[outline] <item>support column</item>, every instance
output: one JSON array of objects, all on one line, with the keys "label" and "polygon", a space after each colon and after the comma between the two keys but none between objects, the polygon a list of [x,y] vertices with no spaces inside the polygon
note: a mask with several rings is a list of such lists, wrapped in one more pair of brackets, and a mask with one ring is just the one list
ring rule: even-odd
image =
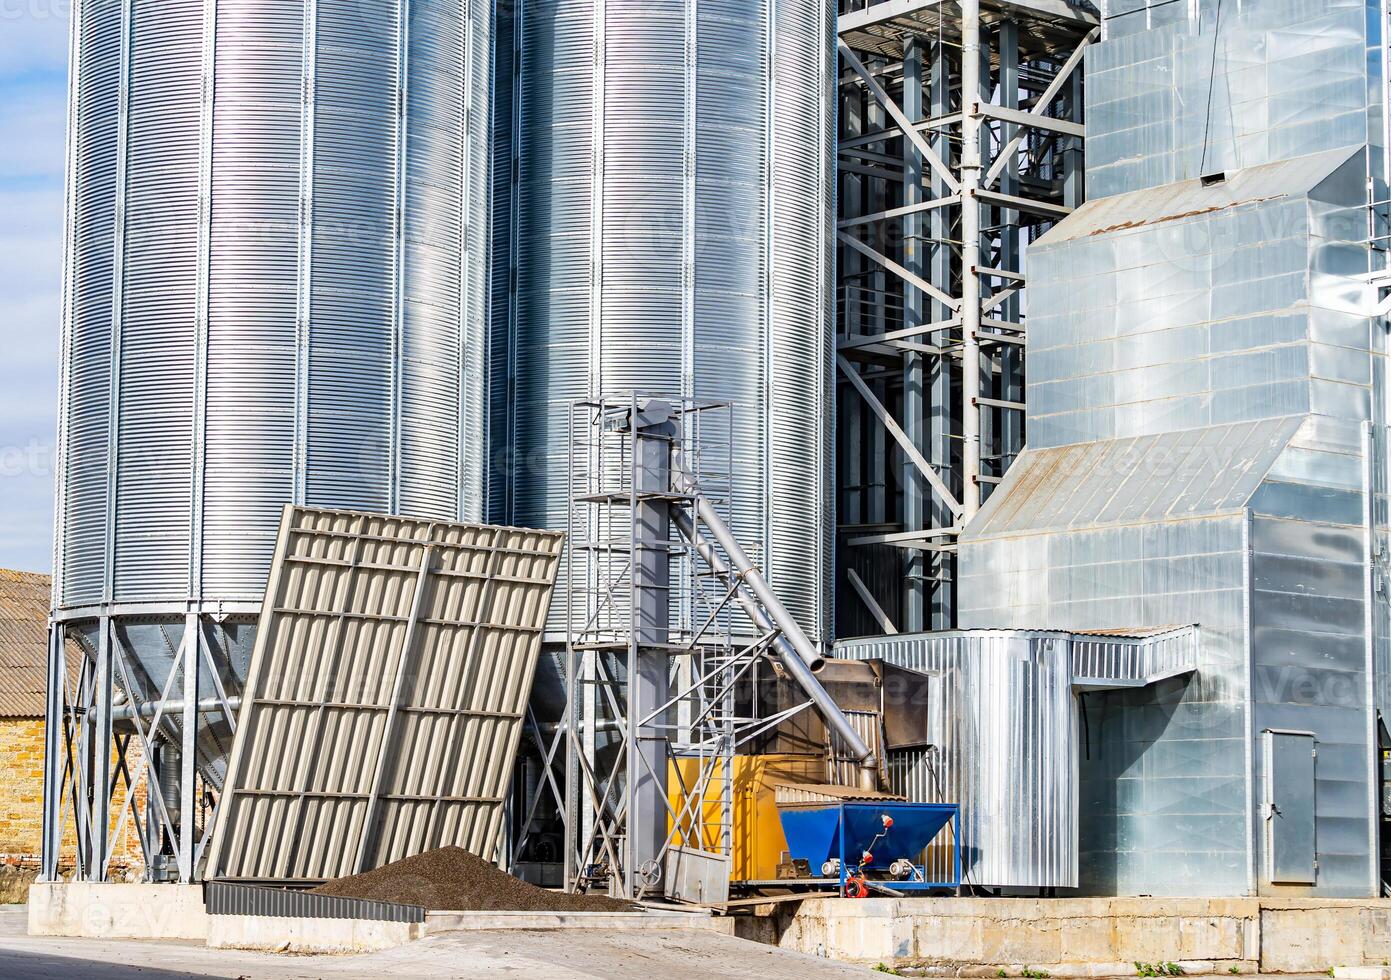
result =
[{"label": "support column", "polygon": [[39,881],[57,881],[61,845],[61,823],[64,761],[64,690],[66,669],[65,656],[65,627],[60,623],[51,623],[49,633],[45,710],[45,739],[41,863]]},{"label": "support column", "polygon": [[96,718],[90,741],[92,765],[88,788],[91,799],[92,815],[88,877],[92,881],[105,881],[110,853],[110,795],[111,774],[113,674],[112,666],[113,654],[112,647],[114,626],[108,617],[100,619],[100,630],[93,696],[96,710]]},{"label": "support column", "polygon": [[[930,375],[930,434],[928,459],[937,472],[950,475],[956,467],[953,462],[954,419],[951,362],[946,356],[933,359]],[[923,556],[934,585],[931,591],[930,627],[934,629],[953,627],[954,598],[949,555],[939,552]],[[952,281],[953,251],[950,241],[950,214],[947,208],[935,208],[930,212],[931,264],[931,281],[946,289]],[[947,116],[951,106],[951,65],[948,46],[940,41],[932,47],[931,78],[931,114],[935,119]],[[932,506],[932,527],[950,527],[955,521],[955,515],[941,497],[934,496]],[[938,129],[931,138],[931,146],[948,165],[952,165],[953,149],[945,129]],[[947,304],[935,301],[931,305],[933,322],[944,322],[955,313]],[[932,195],[936,200],[946,196],[950,190],[940,174],[933,174]]]},{"label": "support column", "polygon": [[[1006,20],[999,25],[998,38],[1000,105],[1011,110],[1019,109],[1019,29],[1017,23]],[[1003,475],[1023,446],[1024,413],[1002,408],[997,410],[1000,418],[999,440],[995,451],[1000,456],[997,475]],[[1021,212],[1011,209],[1000,209],[1000,267],[1010,271],[1021,272],[1022,238]],[[1000,399],[1010,402],[1023,403],[1023,350],[1014,344],[1000,344],[999,351],[1001,382]],[[1011,151],[1000,180],[1000,192],[1012,196],[1020,196],[1018,151]],[[1014,323],[1021,322],[1018,294],[1002,303],[996,316]],[[1009,147],[1019,127],[1006,123],[1001,126],[1002,146]]]},{"label": "support column", "polygon": [[632,520],[633,532],[632,552],[633,602],[628,668],[628,784],[631,789],[624,882],[627,895],[636,895],[645,882],[638,876],[653,869],[667,838],[667,778],[669,754],[664,715],[645,720],[670,699],[669,656],[671,591],[670,572],[671,483],[670,464],[675,429],[669,404],[652,400],[636,405],[633,420]]},{"label": "support column", "polygon": [[[1084,175],[1083,139],[1079,137],[1065,137],[1064,141],[1066,148],[1063,154],[1063,202],[1066,207],[1074,209],[1080,206],[1085,199]],[[1084,103],[1083,90],[1083,71],[1075,70],[1070,75],[1065,85],[1062,112],[1063,116],[1070,121],[1081,123]]]},{"label": "support column", "polygon": [[195,791],[199,648],[201,623],[197,613],[189,613],[186,617],[183,641],[181,649],[183,677],[183,704],[180,728],[179,822],[177,828],[177,862],[181,881],[187,883],[193,880],[194,849],[196,844],[195,815]]},{"label": "support column", "polygon": [[980,351],[978,338],[981,318],[980,263],[980,207],[977,195],[981,177],[981,119],[972,110],[981,93],[980,0],[961,0],[962,31],[961,78],[963,104],[960,191],[962,199],[961,310],[963,340],[961,405],[963,414],[962,521],[967,523],[979,509],[980,443]]},{"label": "support column", "polygon": [[[927,363],[922,353],[906,351],[903,360],[903,426],[908,439],[921,452],[927,448],[925,421]],[[925,552],[911,549],[906,552],[906,574],[904,580],[904,608],[901,617],[905,631],[917,632],[927,628],[925,612],[929,566]],[[901,107],[910,124],[923,119],[923,41],[915,35],[904,40]],[[929,495],[923,476],[913,460],[905,458],[902,465],[903,495],[903,529],[909,532],[926,528],[926,511]],[[904,217],[902,265],[914,275],[925,278],[927,274],[923,236],[923,212],[911,212]],[[920,204],[924,199],[922,157],[909,139],[903,138],[904,189],[902,202],[905,207]],[[926,294],[905,279],[902,284],[904,326],[915,326],[926,322]]]}]

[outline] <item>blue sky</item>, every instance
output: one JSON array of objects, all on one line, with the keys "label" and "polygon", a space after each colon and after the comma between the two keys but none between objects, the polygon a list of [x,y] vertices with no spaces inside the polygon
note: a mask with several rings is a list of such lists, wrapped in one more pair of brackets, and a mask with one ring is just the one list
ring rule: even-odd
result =
[{"label": "blue sky", "polygon": [[71,0],[0,0],[0,330],[5,341],[0,349],[0,567],[48,572],[51,567],[53,475],[58,366],[67,46],[67,13]]}]

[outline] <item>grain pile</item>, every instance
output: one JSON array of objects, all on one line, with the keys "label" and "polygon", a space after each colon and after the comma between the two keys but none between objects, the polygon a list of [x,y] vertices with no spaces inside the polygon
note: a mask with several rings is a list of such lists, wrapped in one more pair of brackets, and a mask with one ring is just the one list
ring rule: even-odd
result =
[{"label": "grain pile", "polygon": [[525,911],[544,912],[567,911],[632,911],[632,903],[600,895],[581,895],[550,891],[519,880],[462,848],[451,846],[430,851],[360,874],[332,880],[312,890],[317,894],[416,905],[432,910]]}]

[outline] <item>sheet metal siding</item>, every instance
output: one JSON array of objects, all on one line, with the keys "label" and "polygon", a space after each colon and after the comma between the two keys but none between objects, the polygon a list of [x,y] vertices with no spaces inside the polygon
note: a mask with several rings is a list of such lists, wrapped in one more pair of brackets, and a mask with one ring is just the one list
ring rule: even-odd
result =
[{"label": "sheet metal siding", "polygon": [[315,894],[309,892],[217,881],[211,881],[204,884],[205,904],[208,915],[267,916],[285,918],[326,918],[421,923],[426,919],[426,908],[419,906]]},{"label": "sheet metal siding", "polygon": [[836,7],[816,0],[769,0],[773,5],[774,35],[771,241],[772,245],[770,397],[769,578],[791,613],[816,636],[832,638],[835,505],[833,492],[835,412],[833,311],[835,183],[837,136],[834,124],[838,60],[834,50]]},{"label": "sheet metal siding", "polygon": [[1379,105],[1379,59],[1367,53],[1380,47],[1380,4],[1363,0],[1333,0],[1315,5],[1297,0],[1265,0],[1222,7],[1219,36],[1214,40],[1213,8],[1189,4],[1129,1],[1111,4],[1104,22],[1105,40],[1088,51],[1086,89],[1088,199],[1199,176],[1200,172],[1228,171],[1335,147],[1382,142]]},{"label": "sheet metal siding", "polygon": [[[573,400],[634,390],[735,402],[733,527],[808,632],[820,637],[830,619],[825,597],[831,517],[824,487],[830,450],[827,399],[831,112],[832,10],[820,3],[660,2],[637,11],[623,5],[555,0],[518,12],[517,151],[515,326],[500,322],[507,309],[494,303],[493,338],[506,338],[515,366],[514,461],[508,493],[517,523],[565,527],[568,497],[568,404]],[[722,454],[722,437],[705,433],[711,455]],[[494,230],[505,215],[495,194]]]},{"label": "sheet metal siding", "polygon": [[1244,894],[1247,889],[1245,734],[1246,617],[1244,517],[1239,511],[1229,516],[1014,534],[1010,537],[964,542],[961,550],[962,622],[967,627],[1078,630],[1120,628],[1137,623],[1200,623],[1200,670],[1192,679],[1167,681],[1141,691],[1083,695],[1086,712],[1081,763],[1081,887],[1094,894]]},{"label": "sheet metal siding", "polygon": [[487,520],[498,523],[512,523],[511,470],[515,463],[513,413],[515,403],[512,336],[516,323],[517,230],[516,225],[516,77],[519,9],[511,3],[494,4],[490,113],[490,193],[489,236],[490,248],[488,308],[488,417]]},{"label": "sheet metal siding", "polygon": [[[1369,848],[1376,804],[1366,760],[1372,757],[1367,651],[1366,579],[1366,528],[1358,469],[1362,466],[1359,427],[1324,420],[1301,434],[1252,501],[1251,671],[1256,732],[1272,729],[1315,732],[1317,743],[1315,775],[1316,886],[1305,893],[1357,897],[1372,894],[1379,877],[1377,857]],[[1264,786],[1266,757],[1255,753],[1255,785]],[[1268,861],[1260,861],[1262,887],[1276,893],[1289,893],[1267,885]]]},{"label": "sheet metal siding", "polygon": [[994,631],[975,633],[934,633],[849,641],[836,645],[837,655],[857,659],[879,658],[909,669],[942,672],[938,741],[934,748],[895,753],[890,765],[891,789],[912,801],[960,803],[964,880],[982,886],[1075,887],[1078,883],[1077,715],[1071,691],[1070,649],[1067,637]]},{"label": "sheet metal siding", "polygon": [[1071,641],[1071,668],[1075,685],[1084,679],[1102,682],[1148,683],[1191,669],[1197,662],[1199,654],[1199,632],[1193,626],[1141,638],[1076,635]]},{"label": "sheet metal siding", "polygon": [[491,860],[500,840],[505,796],[563,542],[561,533],[445,523],[299,508],[287,511],[238,725],[238,735],[210,851],[208,876],[268,880],[326,879],[373,867],[436,847],[456,844]]},{"label": "sheet metal siding", "polygon": [[[58,553],[63,608],[108,601],[181,607],[189,599],[254,602],[259,598],[281,506],[289,501],[404,509],[445,519],[481,515],[485,271],[488,6],[456,0],[416,0],[407,6],[335,0],[283,4],[256,0],[207,0],[206,4],[88,2],[79,4],[72,163],[73,227],[68,263],[62,461],[65,484]],[[401,16],[416,23],[406,37],[404,87],[397,83]],[[129,35],[127,102],[121,99],[122,31]],[[395,189],[403,179],[399,221]]]},{"label": "sheet metal siding", "polygon": [[[1312,413],[1359,421],[1371,411],[1366,289],[1350,279],[1365,268],[1366,151],[1319,154],[1304,162],[1273,165],[1247,189],[1258,197],[1237,196],[1230,207],[1201,206],[1154,220],[1153,212],[1112,207],[1112,202],[1094,202],[1101,215],[1078,214],[1078,238],[1068,229],[1030,252],[1038,289],[1031,289],[1029,403],[1031,448],[1170,433],[1169,439],[1184,440],[1182,430]],[[1161,215],[1200,201],[1183,196]],[[1125,195],[1137,206],[1147,195]]]}]

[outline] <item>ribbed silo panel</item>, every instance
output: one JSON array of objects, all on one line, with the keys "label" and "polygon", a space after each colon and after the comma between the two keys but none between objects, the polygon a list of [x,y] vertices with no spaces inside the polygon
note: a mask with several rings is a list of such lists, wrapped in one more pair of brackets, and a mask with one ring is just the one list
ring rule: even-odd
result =
[{"label": "ribbed silo panel", "polygon": [[131,48],[121,344],[119,371],[114,594],[115,601],[178,600],[189,595],[196,325],[198,296],[199,178],[203,52],[203,9],[198,5],[138,0],[131,7],[136,39]]},{"label": "ribbed silo panel", "polygon": [[513,195],[514,191],[514,83],[516,31],[516,10],[511,4],[500,5],[493,22],[490,117],[491,122],[490,227],[489,246],[492,258],[489,274],[488,311],[488,453],[488,521],[511,524],[511,465],[513,430],[512,358],[514,349],[512,335],[514,319],[513,281],[515,240]]},{"label": "ribbed silo panel", "polygon": [[682,392],[683,336],[684,149],[681,137],[685,112],[685,43],[684,4],[675,0],[659,0],[639,7],[608,3],[604,12],[603,148],[599,386],[603,395],[615,395],[633,391],[678,395]]},{"label": "ribbed silo panel", "polygon": [[[56,554],[64,608],[113,599],[182,613],[188,601],[257,603],[282,506],[295,500],[381,510],[391,505],[444,518],[475,514],[482,497],[482,427],[461,424],[461,412],[481,415],[484,330],[486,156],[464,149],[486,147],[486,6],[416,0],[408,120],[398,113],[398,7],[350,0],[237,0],[184,4],[90,0],[78,5],[65,341],[61,524]],[[115,551],[114,596],[105,593],[107,547]],[[108,527],[107,480],[115,476],[117,493]],[[122,29],[131,41],[122,60]]]},{"label": "ribbed silo panel", "polygon": [[[666,1],[640,9],[612,2],[602,7],[602,37],[594,37],[594,6],[573,1],[520,9],[522,43],[516,98],[516,231],[506,244],[518,263],[510,310],[494,301],[494,336],[510,337],[516,384],[513,400],[497,413],[517,433],[512,477],[515,521],[560,527],[567,521],[569,425],[565,408],[572,399],[634,391],[733,402],[733,522],[736,532],[811,633],[822,635],[829,578],[828,456],[830,157],[834,9],[805,1],[776,8],[718,0],[690,3]],[[704,460],[722,457],[730,434],[703,431]],[[779,221],[770,187],[789,211]],[[602,118],[602,140],[595,146],[593,119]],[[779,152],[769,147],[769,128],[775,130]]]},{"label": "ribbed silo panel", "polygon": [[[767,321],[763,299],[766,277],[767,57],[767,4],[719,0],[697,4],[695,116],[693,348],[691,354],[692,395],[698,399],[734,402],[730,427],[711,426],[700,433],[709,494],[730,497],[724,514],[754,562],[762,564],[766,551],[766,495],[762,490],[766,465],[766,367]],[[723,486],[714,468],[723,468],[727,460],[740,477],[734,487]]]},{"label": "ribbed silo panel", "polygon": [[314,123],[314,199],[306,503],[382,511],[390,508],[394,411],[392,349],[396,299],[395,213],[396,209],[398,6],[395,2],[366,4],[351,0],[319,0],[316,40],[316,99]]},{"label": "ribbed silo panel", "polygon": [[833,135],[828,64],[834,64],[825,6],[814,0],[775,0],[777,38],[774,73],[771,307],[771,467],[768,575],[771,583],[801,625],[818,637],[828,630],[826,592],[831,557],[826,527],[833,519],[826,483],[829,466],[831,420],[826,373],[831,356],[826,285],[830,276],[826,244],[831,239],[830,172]]},{"label": "ribbed silo panel", "polygon": [[298,272],[304,20],[303,7],[270,0],[220,0],[218,7],[212,159],[206,445],[203,528],[203,588],[219,597],[257,600],[262,589],[283,505],[293,497],[296,394],[296,328],[299,294]]},{"label": "ribbed silo panel", "polygon": [[462,126],[464,193],[462,356],[462,435],[457,448],[462,485],[455,517],[464,520],[484,520],[486,499],[485,482],[488,477],[487,402],[489,387],[488,338],[488,283],[490,155],[488,122],[491,110],[491,38],[492,4],[486,0],[469,0],[465,12],[464,57],[465,102]]},{"label": "ribbed silo panel", "polygon": [[413,515],[455,519],[458,503],[461,378],[461,331],[460,284],[462,275],[463,213],[464,26],[458,2],[412,2],[408,29],[405,166],[402,335],[399,511]]},{"label": "ribbed silo panel", "polygon": [[526,5],[521,8],[522,66],[518,92],[520,160],[519,174],[517,307],[515,393],[515,522],[528,526],[565,527],[569,489],[566,470],[569,402],[589,396],[590,271],[595,47],[593,6],[582,0],[558,0],[554,4]]},{"label": "ribbed silo panel", "polygon": [[57,550],[61,565],[62,605],[97,603],[103,598],[105,562],[109,402],[111,377],[113,241],[117,194],[118,95],[121,69],[121,6],[114,4],[96,4],[77,9],[79,50],[74,90],[75,106],[71,187],[72,206],[68,277],[69,301],[66,348],[64,439],[62,537]]}]

